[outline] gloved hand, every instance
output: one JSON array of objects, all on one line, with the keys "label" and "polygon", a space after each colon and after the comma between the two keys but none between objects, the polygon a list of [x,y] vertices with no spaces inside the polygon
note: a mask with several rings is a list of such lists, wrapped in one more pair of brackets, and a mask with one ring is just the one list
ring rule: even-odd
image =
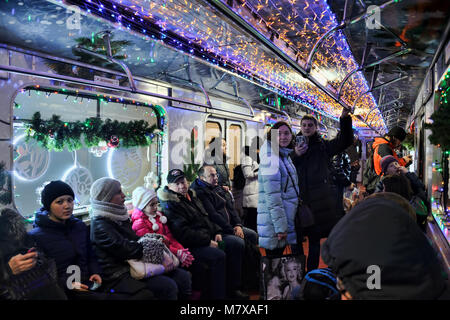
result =
[{"label": "gloved hand", "polygon": [[187,267],[191,265],[194,259],[194,258],[187,248],[183,249],[179,249],[177,252],[177,257],[179,258],[182,267]]}]

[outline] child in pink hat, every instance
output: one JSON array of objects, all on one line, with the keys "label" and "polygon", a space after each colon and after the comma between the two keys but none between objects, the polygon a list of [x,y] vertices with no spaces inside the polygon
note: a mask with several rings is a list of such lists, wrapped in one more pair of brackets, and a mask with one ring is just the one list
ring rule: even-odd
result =
[{"label": "child in pink hat", "polygon": [[167,225],[167,218],[162,213],[158,211],[158,199],[156,193],[153,189],[149,189],[142,187],[137,187],[132,194],[132,202],[134,209],[131,216],[132,222],[132,228],[135,232],[137,236],[141,237],[148,233],[155,233],[163,235],[165,239],[164,241],[169,250],[178,257],[183,267],[189,267],[194,259],[194,258],[187,248],[184,248],[172,235]]}]

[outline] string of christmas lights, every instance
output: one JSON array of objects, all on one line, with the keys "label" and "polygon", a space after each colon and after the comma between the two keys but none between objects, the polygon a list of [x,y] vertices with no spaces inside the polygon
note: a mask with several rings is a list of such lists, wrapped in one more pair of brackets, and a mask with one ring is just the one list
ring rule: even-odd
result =
[{"label": "string of christmas lights", "polygon": [[[305,105],[311,109],[333,118],[338,118],[342,107],[313,84],[256,42],[233,25],[222,20],[207,4],[200,0],[196,1],[173,0],[167,1],[122,0],[111,3],[99,0],[92,0],[78,4],[84,9],[115,23],[117,28],[132,30],[145,35],[150,39],[161,42],[185,53],[200,58],[213,65],[231,70],[240,76],[266,85],[270,89],[287,98]],[[280,39],[286,44],[280,47],[290,54],[291,58],[296,58],[300,64],[305,64],[305,57],[316,40],[328,29],[338,23],[325,1],[309,1],[302,10],[296,7],[297,14],[290,15],[284,12],[266,19],[260,15],[250,17],[255,21],[265,21],[263,26],[268,27],[279,35],[275,41]],[[320,78],[329,89],[335,90],[347,73],[358,67],[352,56],[344,36],[339,32],[325,41],[313,62],[312,76]],[[362,74],[357,72],[344,87],[342,98],[349,106],[363,92],[368,90],[367,84]],[[282,26],[288,27],[295,17],[297,26],[301,25],[298,19],[303,19],[306,37],[299,37],[296,43],[283,40],[289,38],[290,34],[282,31]],[[355,114],[364,116],[377,104],[370,93],[360,99]],[[382,129],[385,125],[377,109],[369,118],[375,128]],[[355,118],[354,125],[358,127],[367,127],[364,123]],[[296,48],[296,57],[291,55],[292,46]],[[259,1],[256,6],[266,5],[266,1]],[[300,34],[301,30],[293,30]]]}]

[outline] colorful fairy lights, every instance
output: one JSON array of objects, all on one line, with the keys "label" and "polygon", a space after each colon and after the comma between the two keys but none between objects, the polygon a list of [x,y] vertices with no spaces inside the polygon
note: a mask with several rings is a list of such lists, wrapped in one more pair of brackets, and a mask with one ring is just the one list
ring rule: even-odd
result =
[{"label": "colorful fairy lights", "polygon": [[[221,17],[205,0],[120,0],[112,1],[113,7],[104,5],[109,3],[102,0],[90,0],[89,11],[116,23],[116,28],[136,31],[151,39],[161,42],[185,53],[202,59],[211,64],[232,71],[249,80],[262,84],[288,98],[303,104],[316,111],[336,119],[340,114],[342,107],[313,84],[252,37],[243,32],[231,22]],[[253,0],[242,2],[234,1],[233,10],[302,67],[305,67],[307,57],[315,42],[328,30],[339,24],[325,0],[309,1],[297,1]],[[322,44],[314,57],[311,75],[332,92],[336,92],[345,75],[359,67],[352,54],[345,38],[341,31],[337,31]],[[343,88],[342,99],[349,107],[363,93],[368,91],[369,87],[362,73],[358,72],[351,77]],[[359,98],[355,114],[364,117],[377,103],[370,92]],[[383,131],[385,125],[380,112],[376,110],[370,114],[367,120],[375,128]],[[367,127],[364,123],[355,118],[354,127]],[[151,29],[150,25],[156,26],[159,30]],[[141,22],[141,27],[135,27]]]}]

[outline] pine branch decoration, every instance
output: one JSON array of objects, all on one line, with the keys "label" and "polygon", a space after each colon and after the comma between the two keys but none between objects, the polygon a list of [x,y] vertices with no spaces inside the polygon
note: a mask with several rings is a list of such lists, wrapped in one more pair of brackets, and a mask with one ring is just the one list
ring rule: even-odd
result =
[{"label": "pine branch decoration", "polygon": [[108,142],[114,136],[119,138],[121,147],[128,148],[149,145],[157,132],[157,125],[150,126],[145,120],[137,120],[129,122],[120,122],[116,120],[107,119],[104,121],[99,118],[89,118],[84,121],[68,122],[63,122],[58,115],[53,115],[50,120],[42,120],[39,112],[36,112],[33,116],[31,121],[27,124],[27,132],[26,141],[33,139],[37,141],[39,145],[49,150],[62,151],[65,147],[70,151],[76,150],[82,148],[83,146],[88,147],[98,146],[103,141]]},{"label": "pine branch decoration", "polygon": [[429,137],[430,142],[435,145],[439,146],[443,151],[450,151],[450,106],[449,102],[450,90],[450,68],[446,73],[443,79],[440,84],[439,89],[439,106],[437,110],[429,117],[434,121],[430,124],[425,124],[425,128],[431,129],[432,133]]}]

